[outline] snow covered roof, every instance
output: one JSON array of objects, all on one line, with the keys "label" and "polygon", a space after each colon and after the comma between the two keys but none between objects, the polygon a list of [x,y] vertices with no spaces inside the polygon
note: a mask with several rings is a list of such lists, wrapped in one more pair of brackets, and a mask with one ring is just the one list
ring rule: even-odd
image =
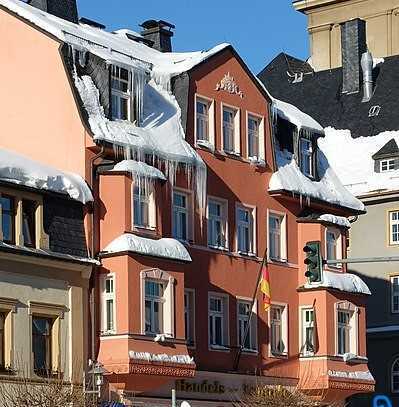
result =
[{"label": "snow covered roof", "polygon": [[42,164],[27,157],[5,149],[0,149],[0,180],[41,190],[45,190],[60,193],[66,194],[71,198],[85,204],[93,200],[92,193],[83,178],[76,174],[68,172],[61,171],[50,166]]},{"label": "snow covered roof", "polygon": [[153,179],[155,178],[166,181],[166,178],[162,172],[158,169],[145,163],[132,160],[123,160],[114,166],[111,171],[125,171],[131,173],[135,176],[139,177]]},{"label": "snow covered roof", "polygon": [[332,214],[323,214],[318,217],[318,220],[337,225],[337,226],[349,228],[351,227],[351,225],[349,221],[346,217],[337,216]]},{"label": "snow covered roof", "polygon": [[321,151],[317,154],[318,160],[318,173],[320,177],[319,181],[312,180],[302,173],[292,153],[286,150],[281,151],[277,145],[276,152],[276,161],[278,169],[272,176],[269,183],[269,192],[273,192],[286,191],[298,194],[306,199],[316,199],[324,201],[331,204],[357,211],[364,211],[364,206],[362,202],[357,199],[343,186],[324,155]]},{"label": "snow covered roof", "polygon": [[295,106],[280,100],[273,98],[273,106],[278,116],[290,122],[296,126],[299,130],[303,128],[311,129],[323,134],[324,130],[320,124],[310,116],[303,112]]},{"label": "snow covered roof", "polygon": [[156,362],[173,363],[187,365],[194,365],[194,359],[186,354],[177,355],[157,354],[146,352],[129,351],[129,359],[141,360],[151,362]]},{"label": "snow covered roof", "polygon": [[318,283],[309,283],[305,284],[305,288],[310,288],[321,287],[338,289],[338,290],[346,292],[359,294],[372,295],[368,287],[361,278],[353,274],[341,272],[333,272],[324,270],[322,274],[322,282]]},{"label": "snow covered roof", "polygon": [[71,22],[57,17],[29,5],[20,0],[0,0],[0,5],[32,23],[32,24],[51,34],[60,40],[83,48],[91,52],[112,63],[118,63],[132,65],[139,61],[153,65],[153,69],[162,75],[166,74],[172,76],[189,70],[206,59],[228,46],[228,44],[222,44],[208,51],[204,51],[180,53],[163,53],[157,50],[151,48],[141,43],[130,40],[125,36],[130,30],[120,30],[115,34],[91,26],[86,24],[75,24]]},{"label": "snow covered roof", "polygon": [[395,170],[386,172],[375,172],[375,162],[372,156],[392,139],[399,143],[399,131],[389,131],[381,133],[375,136],[352,138],[350,130],[336,130],[330,127],[325,129],[326,138],[319,140],[319,146],[328,157],[331,164],[343,184],[356,196],[361,196],[378,192],[391,191],[395,191],[399,190],[399,170]]},{"label": "snow covered roof", "polygon": [[105,253],[119,253],[128,251],[144,255],[148,255],[182,261],[191,262],[192,260],[187,250],[182,243],[175,239],[171,238],[163,238],[158,240],[141,237],[131,233],[125,233],[117,238],[107,245],[103,251]]}]

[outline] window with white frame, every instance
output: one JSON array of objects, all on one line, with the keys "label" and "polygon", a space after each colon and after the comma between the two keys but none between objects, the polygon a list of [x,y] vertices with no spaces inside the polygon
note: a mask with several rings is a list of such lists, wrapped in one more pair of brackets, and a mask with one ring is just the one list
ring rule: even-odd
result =
[{"label": "window with white frame", "polygon": [[184,293],[184,309],[185,331],[185,337],[188,345],[195,345],[195,299],[194,290],[186,289]]},{"label": "window with white frame", "polygon": [[248,115],[248,157],[253,157],[260,158],[260,125],[261,119],[251,115]]},{"label": "window with white frame", "polygon": [[313,308],[303,308],[301,313],[302,323],[302,335],[301,354],[305,356],[309,356],[315,354],[315,313]]},{"label": "window with white frame", "polygon": [[196,98],[196,139],[210,142],[210,122],[209,117],[210,103],[204,99]]},{"label": "window with white frame", "polygon": [[137,185],[133,187],[133,225],[137,227],[144,228],[151,228],[155,227],[155,209],[153,200],[154,198],[152,189],[149,187],[145,188],[143,187],[139,188]]},{"label": "window with white frame", "polygon": [[393,363],[391,369],[391,389],[392,393],[399,393],[399,358],[397,358]]},{"label": "window with white frame", "polygon": [[118,66],[113,65],[111,69],[111,97],[112,115],[112,119],[126,120],[133,121],[134,119],[132,112],[133,111],[132,106],[131,79],[131,75],[128,70]]},{"label": "window with white frame", "polygon": [[395,160],[393,159],[389,159],[385,160],[381,160],[380,163],[380,172],[386,172],[395,170]]},{"label": "window with white frame", "polygon": [[107,334],[111,333],[115,333],[116,329],[115,324],[115,282],[114,275],[107,275],[102,278],[102,333]]},{"label": "window with white frame", "polygon": [[287,323],[287,319],[286,315],[287,311],[287,306],[277,305],[272,305],[270,309],[270,346],[271,354],[277,356],[282,355],[286,355],[288,352],[288,346]]},{"label": "window with white frame", "polygon": [[190,216],[191,211],[190,210],[190,195],[186,193],[179,191],[173,191],[173,237],[180,240],[184,241],[188,241],[190,237],[189,234],[191,221]]},{"label": "window with white frame", "polygon": [[338,355],[342,355],[349,353],[356,355],[358,354],[358,345],[357,341],[358,331],[358,309],[353,304],[346,302],[336,303],[336,332],[337,336],[336,343],[336,351]]},{"label": "window with white frame", "polygon": [[391,277],[391,307],[392,313],[399,313],[399,276],[393,276],[395,277]]},{"label": "window with white frame", "polygon": [[287,261],[286,242],[286,215],[274,213],[269,211],[268,218],[268,248],[269,258],[273,260],[282,261]]},{"label": "window with white frame", "polygon": [[237,252],[251,254],[255,253],[254,234],[254,229],[255,219],[254,209],[246,207],[240,206],[236,208],[237,239]]},{"label": "window with white frame", "polygon": [[227,248],[227,203],[228,202],[212,198],[208,198],[208,246],[218,248]]},{"label": "window with white frame", "polygon": [[300,138],[300,167],[303,174],[312,177],[314,176],[313,165],[313,148],[311,140],[303,138]]},{"label": "window with white frame", "polygon": [[145,284],[145,334],[158,334],[164,332],[163,322],[164,306],[165,301],[164,296],[164,286],[162,282],[155,281],[146,279]]},{"label": "window with white frame", "polygon": [[[342,250],[341,233],[338,229],[330,228],[326,228],[326,256],[327,260],[334,260],[342,258]],[[332,267],[341,267],[341,264],[337,264]]]},{"label": "window with white frame", "polygon": [[[252,305],[250,301],[242,300],[237,300],[237,307],[238,341],[238,345],[243,347],[244,351],[257,351],[257,317],[256,312],[251,313],[251,307]],[[249,318],[251,314],[251,318]]]},{"label": "window with white frame", "polygon": [[390,244],[399,244],[399,211],[391,211],[390,213],[389,211],[390,229]]},{"label": "window with white frame", "polygon": [[223,150],[226,152],[234,152],[239,153],[239,114],[237,110],[229,107],[224,106],[222,114],[223,122]]},{"label": "window with white frame", "polygon": [[209,346],[215,348],[220,347],[224,347],[228,346],[228,301],[227,297],[215,294],[209,295],[208,313],[209,317]]}]

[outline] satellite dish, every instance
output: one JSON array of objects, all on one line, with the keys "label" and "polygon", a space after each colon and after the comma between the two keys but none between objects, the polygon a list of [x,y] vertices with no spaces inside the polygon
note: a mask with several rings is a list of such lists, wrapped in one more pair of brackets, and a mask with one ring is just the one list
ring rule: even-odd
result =
[{"label": "satellite dish", "polygon": [[191,406],[187,401],[183,401],[180,405],[180,407],[191,407]]}]

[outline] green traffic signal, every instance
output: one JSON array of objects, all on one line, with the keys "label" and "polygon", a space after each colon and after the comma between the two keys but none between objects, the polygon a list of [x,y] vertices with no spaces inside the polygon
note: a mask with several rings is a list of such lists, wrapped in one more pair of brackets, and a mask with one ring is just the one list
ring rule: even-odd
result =
[{"label": "green traffic signal", "polygon": [[305,275],[309,280],[311,282],[321,282],[322,267],[321,246],[321,241],[314,241],[312,242],[307,242],[303,250],[306,254],[306,258],[305,258],[304,262],[307,266],[307,271],[306,269]]}]

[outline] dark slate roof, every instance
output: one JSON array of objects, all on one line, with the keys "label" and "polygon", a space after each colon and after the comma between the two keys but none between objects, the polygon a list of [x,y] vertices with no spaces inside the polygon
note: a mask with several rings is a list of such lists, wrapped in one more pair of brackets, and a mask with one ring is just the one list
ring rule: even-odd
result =
[{"label": "dark slate roof", "polygon": [[372,156],[374,160],[387,157],[399,155],[399,149],[395,139],[391,139],[377,152]]},{"label": "dark slate roof", "polygon": [[[262,70],[258,75],[273,97],[277,98],[292,104],[315,119],[324,127],[331,126],[337,129],[349,129],[352,133],[352,137],[369,136],[375,135],[387,130],[399,130],[399,69],[399,56],[385,57],[385,62],[374,69],[373,74],[375,82],[374,94],[370,102],[362,103],[363,92],[348,95],[341,93],[342,85],[342,68],[313,72],[305,61],[301,61],[286,54],[281,53]],[[301,66],[301,62],[303,67],[302,72],[304,73],[302,82],[292,83],[294,78],[286,73]],[[378,116],[369,117],[370,108],[377,105],[381,107]]]}]

